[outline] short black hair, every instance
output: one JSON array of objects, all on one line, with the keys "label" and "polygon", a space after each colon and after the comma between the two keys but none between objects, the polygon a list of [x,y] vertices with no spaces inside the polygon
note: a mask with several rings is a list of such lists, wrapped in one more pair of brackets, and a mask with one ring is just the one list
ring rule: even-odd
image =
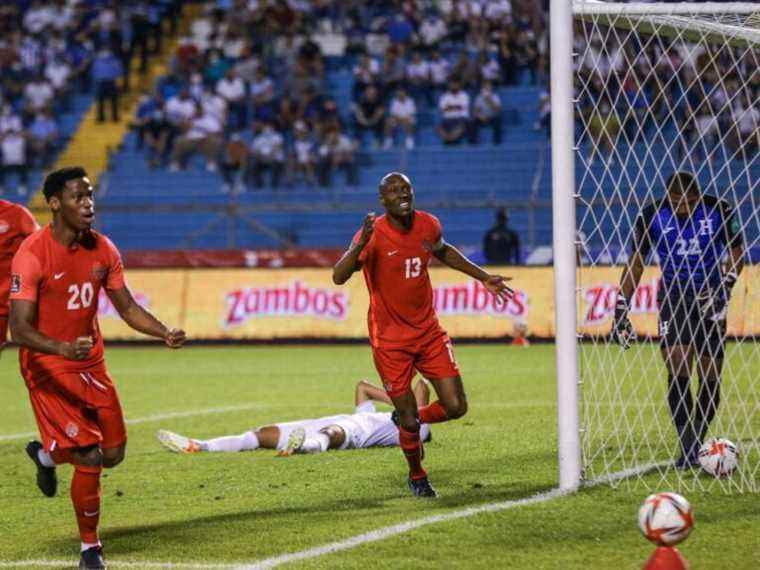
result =
[{"label": "short black hair", "polygon": [[408,177],[404,174],[397,171],[393,171],[386,174],[381,180],[379,184],[379,191],[383,192],[387,186],[391,183],[391,181],[397,178],[402,179],[407,182],[411,185],[411,182]]},{"label": "short black hair", "polygon": [[74,166],[72,167],[66,167],[53,171],[46,176],[43,186],[43,194],[47,201],[64,190],[66,183],[71,180],[88,176],[86,170],[80,166]]},{"label": "short black hair", "polygon": [[666,186],[666,190],[669,194],[673,190],[679,189],[685,193],[693,193],[700,194],[700,188],[697,178],[693,174],[683,171],[677,171],[668,178]]}]

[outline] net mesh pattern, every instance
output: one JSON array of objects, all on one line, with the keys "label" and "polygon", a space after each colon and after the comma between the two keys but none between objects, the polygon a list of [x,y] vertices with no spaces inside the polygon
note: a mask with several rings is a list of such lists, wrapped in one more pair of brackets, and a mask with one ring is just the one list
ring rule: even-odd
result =
[{"label": "net mesh pattern", "polygon": [[[624,14],[583,14],[574,16],[574,56],[577,247],[582,450],[585,479],[592,480],[630,469],[633,475],[616,484],[654,489],[665,485],[687,490],[717,488],[729,491],[759,491],[760,485],[760,266],[747,261],[760,262],[760,148],[760,5],[755,12],[736,14]],[[640,340],[626,351],[609,339],[620,275],[631,251],[635,221],[645,207],[663,198],[668,178],[677,170],[694,174],[704,195],[714,196],[733,208],[733,229],[742,237],[746,264],[732,293],[726,325],[727,333],[721,378],[720,404],[706,437],[726,437],[740,448],[740,468],[729,478],[715,479],[697,469],[677,470],[672,465],[680,450],[667,399],[667,373],[660,346],[659,311],[669,303],[670,323],[698,354],[691,372],[692,420],[697,413],[700,376],[717,376],[706,364],[720,358],[716,344],[696,341],[703,323],[690,308],[697,305],[687,291],[709,289],[699,286],[699,277],[689,273],[689,267],[710,266],[708,251],[721,252],[718,245],[679,240],[678,232],[661,234],[681,260],[674,268],[680,277],[664,298],[657,253],[659,243],[654,242],[643,277],[631,303],[631,318]],[[718,237],[726,228],[712,227],[704,229]],[[641,218],[648,231],[654,220]]]}]

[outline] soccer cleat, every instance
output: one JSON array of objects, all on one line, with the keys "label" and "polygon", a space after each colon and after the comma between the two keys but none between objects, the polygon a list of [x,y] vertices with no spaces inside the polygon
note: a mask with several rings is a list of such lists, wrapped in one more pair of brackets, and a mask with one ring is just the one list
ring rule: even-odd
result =
[{"label": "soccer cleat", "polygon": [[431,485],[427,477],[416,479],[412,479],[411,476],[408,480],[408,484],[409,488],[416,497],[425,498],[437,498],[438,494]]},{"label": "soccer cleat", "polygon": [[395,427],[400,427],[399,420],[399,415],[398,411],[394,409],[391,413],[391,418],[392,422],[397,426]]},{"label": "soccer cleat", "polygon": [[277,456],[282,457],[288,457],[301,450],[303,446],[306,436],[304,428],[296,428],[290,434],[286,445],[284,449],[278,451]]},{"label": "soccer cleat", "polygon": [[167,430],[159,430],[157,433],[157,437],[160,443],[168,450],[177,453],[196,453],[202,451],[200,444],[195,440],[186,437]]},{"label": "soccer cleat", "polygon": [[80,558],[79,569],[88,569],[103,570],[107,568],[103,555],[102,546],[95,546],[83,551]]},{"label": "soccer cleat", "polygon": [[58,482],[55,467],[46,467],[40,461],[38,455],[38,451],[44,448],[39,441],[33,440],[28,443],[26,447],[26,452],[30,459],[35,463],[37,470],[36,482],[38,487],[43,494],[48,497],[52,497],[56,495]]}]

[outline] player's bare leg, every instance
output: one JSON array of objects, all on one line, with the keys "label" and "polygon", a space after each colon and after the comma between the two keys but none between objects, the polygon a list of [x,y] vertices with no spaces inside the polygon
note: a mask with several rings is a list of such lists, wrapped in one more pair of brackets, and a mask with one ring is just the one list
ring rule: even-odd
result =
[{"label": "player's bare leg", "polygon": [[410,469],[408,482],[410,489],[417,497],[435,498],[437,494],[428,481],[427,474],[422,465],[422,444],[420,438],[420,421],[418,415],[417,401],[413,392],[408,388],[401,396],[390,397],[397,413],[394,418],[399,428],[399,442]]},{"label": "player's bare leg", "polygon": [[419,411],[419,417],[421,422],[430,424],[437,423],[459,418],[465,415],[468,409],[466,395],[464,391],[463,384],[460,376],[455,377],[433,380],[431,382],[438,397],[438,400],[427,406],[421,407]]},{"label": "player's bare leg", "polygon": [[662,353],[668,372],[668,388],[667,397],[671,414],[678,436],[681,456],[676,462],[676,467],[681,468],[690,467],[697,462],[695,449],[698,439],[693,420],[694,405],[690,385],[690,378],[694,360],[694,353],[690,346],[684,345],[676,345],[669,347],[663,347]]}]

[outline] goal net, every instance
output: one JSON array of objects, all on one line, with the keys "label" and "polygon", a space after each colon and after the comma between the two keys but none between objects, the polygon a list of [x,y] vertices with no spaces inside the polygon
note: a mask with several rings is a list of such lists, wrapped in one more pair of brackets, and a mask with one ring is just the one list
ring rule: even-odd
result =
[{"label": "goal net", "polygon": [[[573,36],[578,315],[580,387],[580,422],[583,477],[586,481],[610,478],[630,487],[693,489],[720,488],[729,491],[760,491],[760,264],[760,148],[760,4],[619,4],[585,1],[575,3]],[[735,209],[734,228],[744,244],[744,266],[730,300],[718,407],[705,438],[724,437],[736,443],[740,451],[740,468],[730,477],[718,480],[697,469],[675,469],[680,447],[668,400],[668,375],[661,351],[657,316],[663,303],[687,303],[671,294],[662,300],[657,243],[652,243],[639,286],[630,300],[630,316],[639,339],[626,351],[609,339],[622,270],[631,254],[635,220],[643,208],[663,197],[669,176],[680,170],[697,178],[702,193],[724,200]],[[715,345],[703,345],[691,370],[691,397],[682,400],[694,422],[700,405],[700,376],[716,376],[698,363],[720,358]],[[680,243],[674,234],[672,248],[680,251],[682,263],[709,263],[698,243]],[[694,338],[693,323],[671,306],[671,327],[681,327],[685,338]],[[664,231],[662,241],[671,239]]]}]

